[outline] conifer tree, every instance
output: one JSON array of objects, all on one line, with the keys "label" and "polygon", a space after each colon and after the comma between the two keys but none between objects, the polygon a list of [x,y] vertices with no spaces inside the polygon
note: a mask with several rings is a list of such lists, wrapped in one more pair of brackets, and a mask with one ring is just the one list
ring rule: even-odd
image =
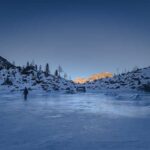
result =
[{"label": "conifer tree", "polygon": [[39,72],[42,72],[42,66],[40,64],[39,68]]},{"label": "conifer tree", "polygon": [[47,62],[45,69],[45,74],[47,77],[50,73],[49,64]]},{"label": "conifer tree", "polygon": [[37,63],[35,66],[35,69],[37,72],[38,68]]},{"label": "conifer tree", "polygon": [[28,60],[26,67],[29,67],[30,65],[29,61]]},{"label": "conifer tree", "polygon": [[59,73],[58,75],[58,70],[56,68],[55,73],[55,77],[58,77]]}]

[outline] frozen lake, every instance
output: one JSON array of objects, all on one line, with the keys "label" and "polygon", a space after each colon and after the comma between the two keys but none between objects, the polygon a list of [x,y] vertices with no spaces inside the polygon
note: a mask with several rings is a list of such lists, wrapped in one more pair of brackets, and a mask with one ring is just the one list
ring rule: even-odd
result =
[{"label": "frozen lake", "polygon": [[0,100],[0,150],[113,150],[146,150],[150,149],[150,94],[142,93],[138,94],[134,93],[123,93],[119,94],[111,92],[105,93],[90,93],[69,95],[65,94],[44,94],[38,93],[30,95],[27,101],[24,101],[20,93],[12,94],[1,93]]}]

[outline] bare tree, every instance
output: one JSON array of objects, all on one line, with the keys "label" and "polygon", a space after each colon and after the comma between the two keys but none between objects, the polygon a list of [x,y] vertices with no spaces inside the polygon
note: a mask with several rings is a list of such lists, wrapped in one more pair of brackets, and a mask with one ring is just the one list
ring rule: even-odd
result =
[{"label": "bare tree", "polygon": [[40,64],[39,68],[39,72],[42,72],[42,66]]},{"label": "bare tree", "polygon": [[64,73],[64,79],[67,79],[68,76],[67,73]]},{"label": "bare tree", "polygon": [[62,67],[61,67],[59,64],[58,69],[59,76],[61,76],[61,74],[63,71]]}]

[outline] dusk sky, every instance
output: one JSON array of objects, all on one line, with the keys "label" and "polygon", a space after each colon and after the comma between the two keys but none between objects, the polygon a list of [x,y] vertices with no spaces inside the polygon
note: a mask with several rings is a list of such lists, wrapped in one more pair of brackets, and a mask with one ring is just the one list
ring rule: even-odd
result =
[{"label": "dusk sky", "polygon": [[15,61],[17,65],[22,65],[27,63],[25,62],[34,60],[37,64],[41,64],[44,66],[48,62],[52,71],[60,64],[66,72],[74,78],[79,77],[84,77],[94,73],[105,72],[110,72],[115,73],[118,68],[120,72],[125,69],[130,70],[135,66],[144,67],[150,66],[150,0],[10,0],[12,1],[4,0],[0,0],[0,55],[11,61]]}]

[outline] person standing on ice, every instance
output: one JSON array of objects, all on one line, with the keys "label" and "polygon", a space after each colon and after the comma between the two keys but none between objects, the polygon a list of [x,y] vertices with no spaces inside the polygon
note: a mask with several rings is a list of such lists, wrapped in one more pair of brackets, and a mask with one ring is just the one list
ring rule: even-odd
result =
[{"label": "person standing on ice", "polygon": [[25,88],[23,93],[24,95],[24,100],[27,100],[28,90],[25,86]]}]

